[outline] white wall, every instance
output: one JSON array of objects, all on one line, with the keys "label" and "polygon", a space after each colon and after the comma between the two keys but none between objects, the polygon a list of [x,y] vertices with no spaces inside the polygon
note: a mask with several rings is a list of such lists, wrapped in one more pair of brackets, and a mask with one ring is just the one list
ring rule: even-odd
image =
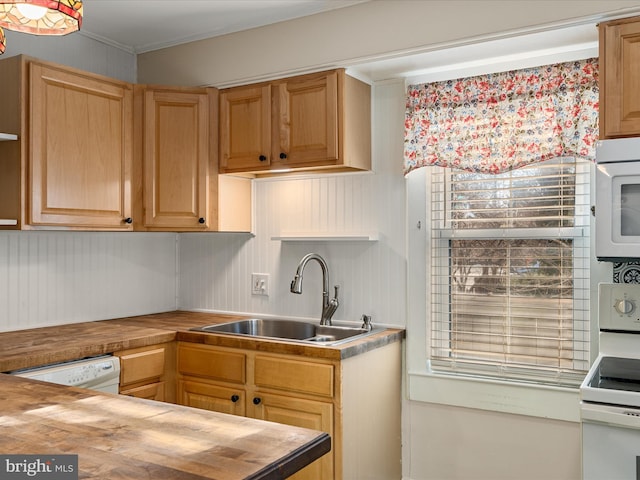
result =
[{"label": "white wall", "polygon": [[6,39],[6,50],[0,59],[22,54],[50,61],[129,82],[134,82],[136,78],[136,56],[132,53],[124,51],[88,37],[82,32],[77,32],[63,36],[39,36],[18,32],[10,31],[5,29]]},{"label": "white wall", "polygon": [[51,325],[65,324],[173,310],[176,306],[176,234],[61,232],[0,232],[0,331],[5,331]]},{"label": "white wall", "polygon": [[625,9],[640,6],[636,0],[374,0],[368,2],[307,17],[146,53],[138,56],[138,73],[140,83],[163,83],[192,86],[197,85],[223,86],[336,66],[354,66],[361,62],[469,43],[479,39],[508,37],[515,32],[540,30],[577,21],[595,24],[603,12],[623,13]]}]

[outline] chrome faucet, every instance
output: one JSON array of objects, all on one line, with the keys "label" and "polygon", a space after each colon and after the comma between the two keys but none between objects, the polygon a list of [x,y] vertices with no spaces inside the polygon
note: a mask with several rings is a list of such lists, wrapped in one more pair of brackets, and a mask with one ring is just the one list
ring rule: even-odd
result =
[{"label": "chrome faucet", "polygon": [[339,286],[335,285],[335,293],[334,298],[329,299],[329,274],[328,267],[324,259],[319,255],[311,252],[302,258],[298,265],[295,276],[291,284],[290,290],[292,293],[301,294],[302,290],[303,271],[310,260],[316,260],[321,266],[323,278],[323,289],[322,312],[320,321],[320,325],[325,325],[330,326],[332,323],[331,318],[339,306],[338,295]]}]

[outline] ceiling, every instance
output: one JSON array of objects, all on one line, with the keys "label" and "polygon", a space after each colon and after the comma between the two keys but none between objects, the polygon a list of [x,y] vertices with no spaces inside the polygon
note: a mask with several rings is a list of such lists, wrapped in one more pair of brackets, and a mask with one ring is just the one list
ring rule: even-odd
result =
[{"label": "ceiling", "polygon": [[90,37],[118,47],[134,53],[142,53],[178,44],[226,34],[362,3],[370,0],[181,0],[177,1],[159,0],[83,0],[83,21],[81,33]]}]

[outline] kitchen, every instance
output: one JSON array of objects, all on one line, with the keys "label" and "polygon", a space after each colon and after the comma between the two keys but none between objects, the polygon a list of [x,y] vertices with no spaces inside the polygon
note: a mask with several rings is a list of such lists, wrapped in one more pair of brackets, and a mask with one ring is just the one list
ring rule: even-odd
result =
[{"label": "kitchen", "polygon": [[[409,325],[410,307],[407,303],[407,222],[404,217],[407,185],[401,173],[404,103],[404,80],[375,84],[373,108],[373,173],[254,181],[254,237],[246,234],[220,234],[8,232],[0,233],[0,329],[9,330],[130,316],[179,309],[316,318],[319,298],[309,293],[297,297],[287,290],[299,259],[312,249],[329,261],[333,282],[341,285],[341,305],[334,318],[355,321],[363,314],[372,315],[374,323],[403,328]],[[528,31],[539,25],[561,25],[611,12],[637,15],[638,1],[573,2],[372,2],[316,16],[229,35],[208,42],[142,54],[136,56],[78,35],[63,39],[71,46],[65,51],[44,40],[8,33],[7,55],[22,53],[123,79],[174,85],[232,85],[281,76],[322,66],[341,65],[432,45],[442,47],[500,36],[502,32]],[[408,478],[444,478],[446,470],[458,478],[580,478],[580,432],[579,423],[403,399],[403,477]],[[282,241],[271,239],[292,231],[341,234],[366,233],[377,239],[358,242]],[[269,297],[250,294],[250,274],[269,273]],[[610,264],[593,262],[591,278],[607,282],[612,276]],[[320,290],[320,278],[309,277],[306,293]]]}]

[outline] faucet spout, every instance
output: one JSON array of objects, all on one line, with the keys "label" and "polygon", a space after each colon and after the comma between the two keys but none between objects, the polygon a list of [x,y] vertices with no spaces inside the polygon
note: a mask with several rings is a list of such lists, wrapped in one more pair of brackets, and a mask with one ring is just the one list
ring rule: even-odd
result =
[{"label": "faucet spout", "polygon": [[294,278],[291,283],[290,291],[293,293],[302,294],[302,287],[303,273],[306,266],[309,261],[314,260],[320,264],[322,271],[323,281],[322,304],[322,312],[320,321],[320,325],[332,325],[331,318],[339,306],[338,295],[339,286],[335,286],[335,293],[334,298],[329,299],[329,272],[328,267],[324,259],[319,255],[315,253],[311,253],[304,256],[298,264]]}]

